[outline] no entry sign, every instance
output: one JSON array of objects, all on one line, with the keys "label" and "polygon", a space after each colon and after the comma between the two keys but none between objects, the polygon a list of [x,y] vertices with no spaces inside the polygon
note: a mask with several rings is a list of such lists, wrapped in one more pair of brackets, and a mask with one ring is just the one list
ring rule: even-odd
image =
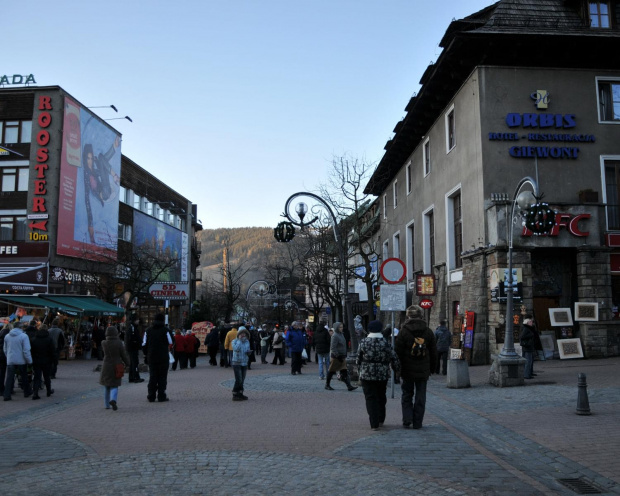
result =
[{"label": "no entry sign", "polygon": [[380,273],[384,281],[389,284],[396,284],[401,282],[405,278],[406,274],[406,267],[403,261],[397,258],[390,258],[385,260],[382,264],[380,268]]}]

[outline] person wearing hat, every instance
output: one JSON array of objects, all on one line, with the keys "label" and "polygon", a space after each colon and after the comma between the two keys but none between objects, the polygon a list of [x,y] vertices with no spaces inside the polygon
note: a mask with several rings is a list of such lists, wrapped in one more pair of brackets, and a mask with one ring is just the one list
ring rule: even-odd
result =
[{"label": "person wearing hat", "polygon": [[[425,411],[427,382],[430,375],[437,369],[437,353],[435,335],[428,327],[424,318],[424,311],[419,305],[410,305],[406,311],[406,319],[395,341],[395,351],[401,363],[401,387],[402,391],[401,400],[403,427],[408,428],[412,427],[416,429],[421,428]],[[415,403],[413,400],[415,393]]]},{"label": "person wearing hat", "polygon": [[109,326],[106,330],[105,334],[106,338],[102,343],[104,353],[104,357],[100,377],[100,384],[105,387],[104,402],[106,410],[111,408],[115,411],[117,410],[118,389],[122,382],[122,378],[116,377],[116,366],[122,364],[128,367],[130,361],[123,343],[119,338],[119,334],[117,328],[113,326]]},{"label": "person wearing hat", "polygon": [[232,392],[233,394],[233,401],[239,401],[248,400],[247,396],[243,395],[245,377],[247,372],[249,360],[249,356],[251,352],[249,338],[250,340],[250,333],[244,326],[240,326],[237,331],[236,336],[231,345],[232,349],[232,358],[231,363],[234,371],[235,381]]},{"label": "person wearing hat", "polygon": [[382,323],[377,320],[369,322],[367,335],[359,344],[356,362],[358,366],[359,374],[366,402],[366,407],[370,422],[371,429],[376,430],[383,425],[386,415],[386,405],[387,401],[386,390],[390,372],[390,366],[395,370],[400,370],[400,363],[398,357],[382,334]]}]

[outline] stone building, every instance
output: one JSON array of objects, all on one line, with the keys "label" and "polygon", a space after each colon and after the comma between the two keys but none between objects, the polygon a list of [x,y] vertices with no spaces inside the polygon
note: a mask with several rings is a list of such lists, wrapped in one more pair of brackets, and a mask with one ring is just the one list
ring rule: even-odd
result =
[{"label": "stone building", "polygon": [[[506,316],[504,281],[508,264],[509,224],[514,218],[513,265],[518,282],[514,313],[533,312],[541,332],[557,338],[579,337],[586,357],[618,355],[619,350],[620,320],[616,320],[620,294],[620,206],[618,201],[620,164],[620,59],[612,56],[620,45],[620,3],[550,0],[502,0],[463,19],[452,21],[440,43],[443,52],[421,77],[419,92],[407,103],[405,117],[394,127],[394,136],[386,144],[385,153],[364,191],[380,197],[382,214],[378,239],[382,247],[382,259],[397,255],[407,264],[408,303],[420,301],[415,289],[416,275],[434,276],[437,294],[428,297],[434,304],[429,315],[432,328],[444,317],[458,334],[464,312],[474,312],[472,364],[489,363],[490,355],[501,350]],[[549,235],[537,236],[524,227],[518,208],[511,218],[511,208],[516,194],[528,190],[529,182],[518,188],[524,178],[532,178],[555,214],[556,225]]]}]

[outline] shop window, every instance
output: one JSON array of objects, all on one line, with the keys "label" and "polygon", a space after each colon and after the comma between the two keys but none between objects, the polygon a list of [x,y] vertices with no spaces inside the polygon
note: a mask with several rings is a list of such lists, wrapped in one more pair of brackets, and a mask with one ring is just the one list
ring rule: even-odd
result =
[{"label": "shop window", "polygon": [[610,9],[609,2],[589,2],[589,10],[590,26],[593,28],[601,28],[606,29],[611,27],[610,22]]},{"label": "shop window", "polygon": [[617,80],[605,78],[597,78],[598,97],[599,109],[599,122],[620,122],[620,80]]},{"label": "shop window", "polygon": [[0,167],[1,181],[2,192],[28,191],[29,167]]}]

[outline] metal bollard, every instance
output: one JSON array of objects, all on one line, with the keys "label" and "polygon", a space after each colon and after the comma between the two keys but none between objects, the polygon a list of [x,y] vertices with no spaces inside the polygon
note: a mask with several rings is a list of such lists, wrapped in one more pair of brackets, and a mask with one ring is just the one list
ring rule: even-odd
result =
[{"label": "metal bollard", "polygon": [[589,404],[587,389],[586,377],[586,373],[578,373],[578,399],[576,413],[579,415],[591,415]]}]

